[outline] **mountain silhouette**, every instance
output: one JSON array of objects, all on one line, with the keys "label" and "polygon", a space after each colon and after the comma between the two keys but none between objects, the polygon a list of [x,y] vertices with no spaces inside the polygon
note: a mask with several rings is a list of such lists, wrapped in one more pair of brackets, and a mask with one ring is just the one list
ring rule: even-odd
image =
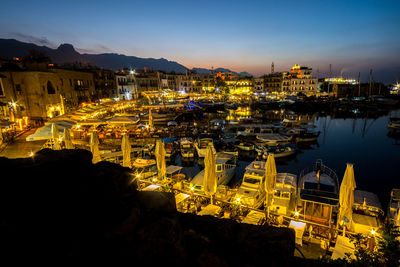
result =
[{"label": "mountain silhouette", "polygon": [[[179,63],[162,58],[158,59],[152,58],[143,58],[132,56],[128,56],[121,54],[112,53],[92,54],[84,53],[82,54],[76,51],[73,45],[65,43],[60,45],[57,49],[50,48],[46,46],[41,46],[31,43],[27,43],[12,39],[0,39],[0,58],[7,59],[11,59],[15,57],[22,58],[29,54],[33,50],[41,52],[50,58],[52,62],[58,64],[78,63],[86,64],[106,69],[111,69],[116,70],[124,68],[141,69],[145,67],[148,69],[164,71],[168,73],[173,72],[181,74],[186,72],[187,68]],[[247,76],[252,76],[247,73],[237,73],[228,69],[218,68],[214,70],[202,68],[192,68],[198,73],[202,74],[207,73],[211,73],[212,71],[231,72],[235,75],[239,74]]]}]

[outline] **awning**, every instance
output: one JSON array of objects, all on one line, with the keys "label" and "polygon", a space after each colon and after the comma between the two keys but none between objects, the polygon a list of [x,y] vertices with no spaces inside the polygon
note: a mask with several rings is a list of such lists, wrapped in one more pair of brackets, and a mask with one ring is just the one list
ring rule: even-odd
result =
[{"label": "awning", "polygon": [[166,174],[170,174],[169,175],[179,171],[184,167],[174,165],[170,165],[168,166],[167,166],[166,170]]}]

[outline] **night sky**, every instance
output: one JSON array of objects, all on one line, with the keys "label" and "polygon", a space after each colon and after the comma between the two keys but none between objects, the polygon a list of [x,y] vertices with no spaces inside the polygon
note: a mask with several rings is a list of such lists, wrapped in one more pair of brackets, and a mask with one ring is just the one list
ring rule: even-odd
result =
[{"label": "night sky", "polygon": [[368,80],[369,69],[373,68],[373,76],[375,81],[393,82],[400,77],[400,1],[367,1],[336,0],[326,1],[147,1],[14,1],[2,0],[0,11],[0,38],[13,38],[55,48],[61,43],[72,43],[79,52],[92,53],[112,52],[143,57],[166,58],[180,63],[190,68],[195,67],[213,68],[222,67],[229,68],[235,71],[246,71],[256,76],[270,72],[271,61],[275,62],[275,71],[286,71],[295,63],[312,67],[316,75],[318,69],[320,77],[328,74],[330,63],[334,75],[357,78],[359,70],[363,80]]}]

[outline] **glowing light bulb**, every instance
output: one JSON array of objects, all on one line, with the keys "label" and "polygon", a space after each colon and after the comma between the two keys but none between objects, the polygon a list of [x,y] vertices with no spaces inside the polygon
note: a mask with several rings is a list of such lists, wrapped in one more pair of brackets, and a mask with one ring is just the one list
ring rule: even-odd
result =
[{"label": "glowing light bulb", "polygon": [[295,216],[299,216],[299,212],[296,211],[295,214]]}]

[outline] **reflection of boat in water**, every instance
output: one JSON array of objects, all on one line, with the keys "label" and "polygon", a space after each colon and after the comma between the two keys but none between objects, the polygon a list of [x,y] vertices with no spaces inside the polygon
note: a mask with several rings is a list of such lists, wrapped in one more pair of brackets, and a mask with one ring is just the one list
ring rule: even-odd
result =
[{"label": "reflection of boat in water", "polygon": [[[229,153],[218,152],[216,156],[216,173],[217,185],[227,185],[233,177],[235,173],[236,165],[235,156]],[[194,187],[195,191],[202,191],[203,186],[204,182],[205,169],[202,169],[192,180],[190,185]]]},{"label": "reflection of boat in water", "polygon": [[276,182],[273,199],[272,200],[272,204],[270,208],[271,211],[274,211],[279,214],[286,215],[291,215],[295,211],[296,205],[297,180],[297,176],[293,174],[287,173],[277,173]]},{"label": "reflection of boat in water", "polygon": [[300,175],[298,185],[298,193],[297,208],[300,216],[307,220],[322,224],[328,225],[332,224],[332,213],[337,210],[339,198],[338,178],[335,172],[323,164],[321,160],[317,160],[312,169],[304,169]]},{"label": "reflection of boat in water", "polygon": [[359,233],[369,235],[377,231],[380,227],[381,223],[381,219],[384,213],[380,202],[376,194],[370,192],[359,190],[354,190],[354,197],[353,212],[351,226],[350,230],[356,233]]},{"label": "reflection of boat in water", "polygon": [[202,139],[198,139],[197,141],[194,145],[196,149],[199,158],[200,157],[205,157],[207,148],[209,146],[213,146],[213,139],[211,138],[200,138]]},{"label": "reflection of boat in water", "polygon": [[180,148],[181,154],[183,158],[193,158],[194,156],[195,149],[194,147],[193,140],[190,138],[182,138],[180,141]]},{"label": "reflection of boat in water", "polygon": [[245,174],[244,174],[242,183],[238,190],[236,194],[236,199],[239,199],[241,204],[243,204],[253,208],[257,208],[261,207],[265,199],[264,181],[265,179],[265,162],[261,161],[254,161],[249,164],[246,168]]},{"label": "reflection of boat in water", "polygon": [[387,214],[387,221],[390,223],[392,223],[397,226],[400,226],[400,189],[392,189],[390,197],[390,199]]}]

